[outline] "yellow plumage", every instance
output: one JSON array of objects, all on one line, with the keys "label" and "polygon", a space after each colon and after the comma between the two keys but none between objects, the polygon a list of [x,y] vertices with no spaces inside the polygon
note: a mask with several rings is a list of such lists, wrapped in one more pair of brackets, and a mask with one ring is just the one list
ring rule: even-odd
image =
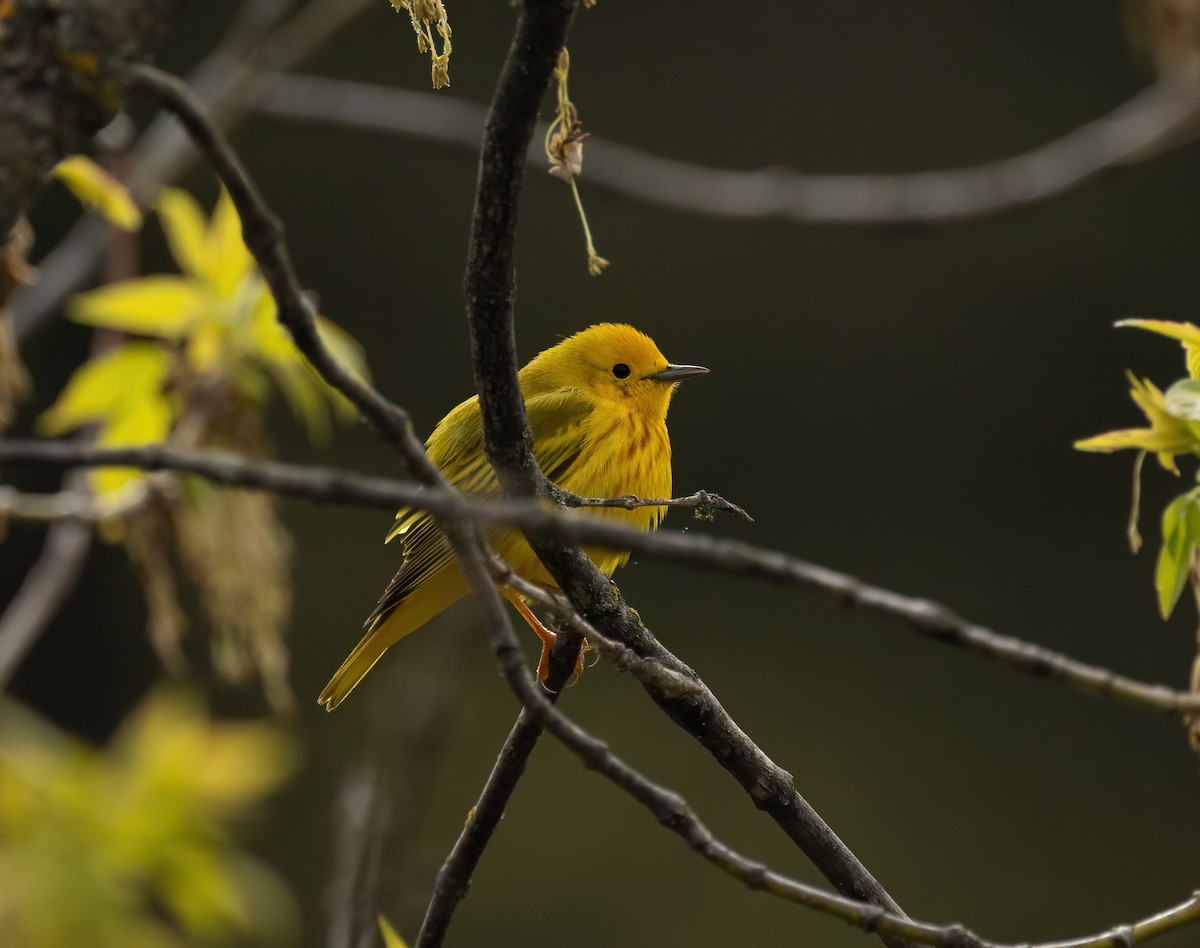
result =
[{"label": "yellow plumage", "polygon": [[[606,323],[590,327],[538,355],[519,372],[519,382],[534,441],[534,451],[543,473],[564,489],[585,497],[612,497],[632,494],[644,497],[670,497],[671,485],[671,449],[665,421],[676,382],[708,371],[698,366],[671,366],[648,336],[629,326]],[[350,692],[390,646],[425,623],[470,591],[451,547],[433,519],[420,510],[400,509],[387,541],[400,536],[405,560],[367,622],[367,632],[322,692],[318,701],[332,711]],[[458,489],[473,495],[498,495],[499,488],[483,447],[481,418],[477,396],[458,405],[441,421],[425,445],[432,460]],[[553,587],[554,582],[518,530],[500,529],[489,534],[495,551],[517,574],[534,583]],[[632,509],[586,508],[585,513],[621,520],[643,531],[656,529],[666,511],[663,506]],[[628,553],[588,548],[588,555],[607,576],[628,559]]]}]

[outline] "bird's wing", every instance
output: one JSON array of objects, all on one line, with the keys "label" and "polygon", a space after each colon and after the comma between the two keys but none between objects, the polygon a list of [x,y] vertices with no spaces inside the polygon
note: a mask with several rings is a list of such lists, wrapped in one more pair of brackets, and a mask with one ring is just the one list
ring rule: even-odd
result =
[{"label": "bird's wing", "polygon": [[[471,399],[455,408],[438,426],[427,445],[430,457],[459,491],[476,496],[494,496],[499,494],[497,479],[483,449],[482,425],[477,399]],[[582,445],[582,428],[594,406],[591,400],[575,390],[563,389],[530,398],[526,403],[526,410],[533,436],[535,456],[541,468],[550,480],[558,482],[578,459]],[[367,621],[368,626],[386,615],[432,575],[453,561],[454,554],[447,539],[433,517],[420,509],[404,508],[398,512],[386,540],[401,537],[405,560]]]}]

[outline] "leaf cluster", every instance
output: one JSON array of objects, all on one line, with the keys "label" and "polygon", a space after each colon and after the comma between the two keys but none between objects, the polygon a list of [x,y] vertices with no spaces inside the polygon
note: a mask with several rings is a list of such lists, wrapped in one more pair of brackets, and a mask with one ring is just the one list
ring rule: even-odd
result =
[{"label": "leaf cluster", "polygon": [[[1184,349],[1188,377],[1177,380],[1163,392],[1147,379],[1140,379],[1129,372],[1130,396],[1148,420],[1148,427],[1116,430],[1076,442],[1075,448],[1106,453],[1124,449],[1139,450],[1139,477],[1141,456],[1153,453],[1163,468],[1179,476],[1177,457],[1184,455],[1200,456],[1200,327],[1190,323],[1138,319],[1122,321],[1117,325],[1141,328],[1178,340]],[[1171,615],[1200,557],[1200,491],[1200,486],[1175,498],[1164,511],[1162,519],[1162,541],[1155,576],[1159,607],[1164,620]],[[1137,522],[1137,489],[1131,521]],[[1136,551],[1136,527],[1130,527]]]}]

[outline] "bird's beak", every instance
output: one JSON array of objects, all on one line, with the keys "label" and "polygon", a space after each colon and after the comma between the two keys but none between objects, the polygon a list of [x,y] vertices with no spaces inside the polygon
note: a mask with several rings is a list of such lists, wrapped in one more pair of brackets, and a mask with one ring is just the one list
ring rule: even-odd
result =
[{"label": "bird's beak", "polygon": [[665,369],[648,377],[649,379],[664,382],[678,382],[693,377],[709,373],[709,369],[701,366],[668,364]]}]

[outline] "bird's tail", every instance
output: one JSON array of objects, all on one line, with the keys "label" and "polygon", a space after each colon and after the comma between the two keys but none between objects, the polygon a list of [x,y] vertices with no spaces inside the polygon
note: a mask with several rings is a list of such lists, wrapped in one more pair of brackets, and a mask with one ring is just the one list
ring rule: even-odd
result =
[{"label": "bird's tail", "polygon": [[343,701],[370,670],[392,643],[396,640],[380,634],[381,628],[391,617],[390,615],[376,620],[330,680],[318,698],[318,703],[324,706],[327,711],[332,711]]},{"label": "bird's tail", "polygon": [[466,594],[468,586],[458,569],[444,569],[403,599],[390,611],[372,621],[366,633],[330,680],[317,700],[330,712],[343,701],[371,669],[389,647],[424,624]]}]

